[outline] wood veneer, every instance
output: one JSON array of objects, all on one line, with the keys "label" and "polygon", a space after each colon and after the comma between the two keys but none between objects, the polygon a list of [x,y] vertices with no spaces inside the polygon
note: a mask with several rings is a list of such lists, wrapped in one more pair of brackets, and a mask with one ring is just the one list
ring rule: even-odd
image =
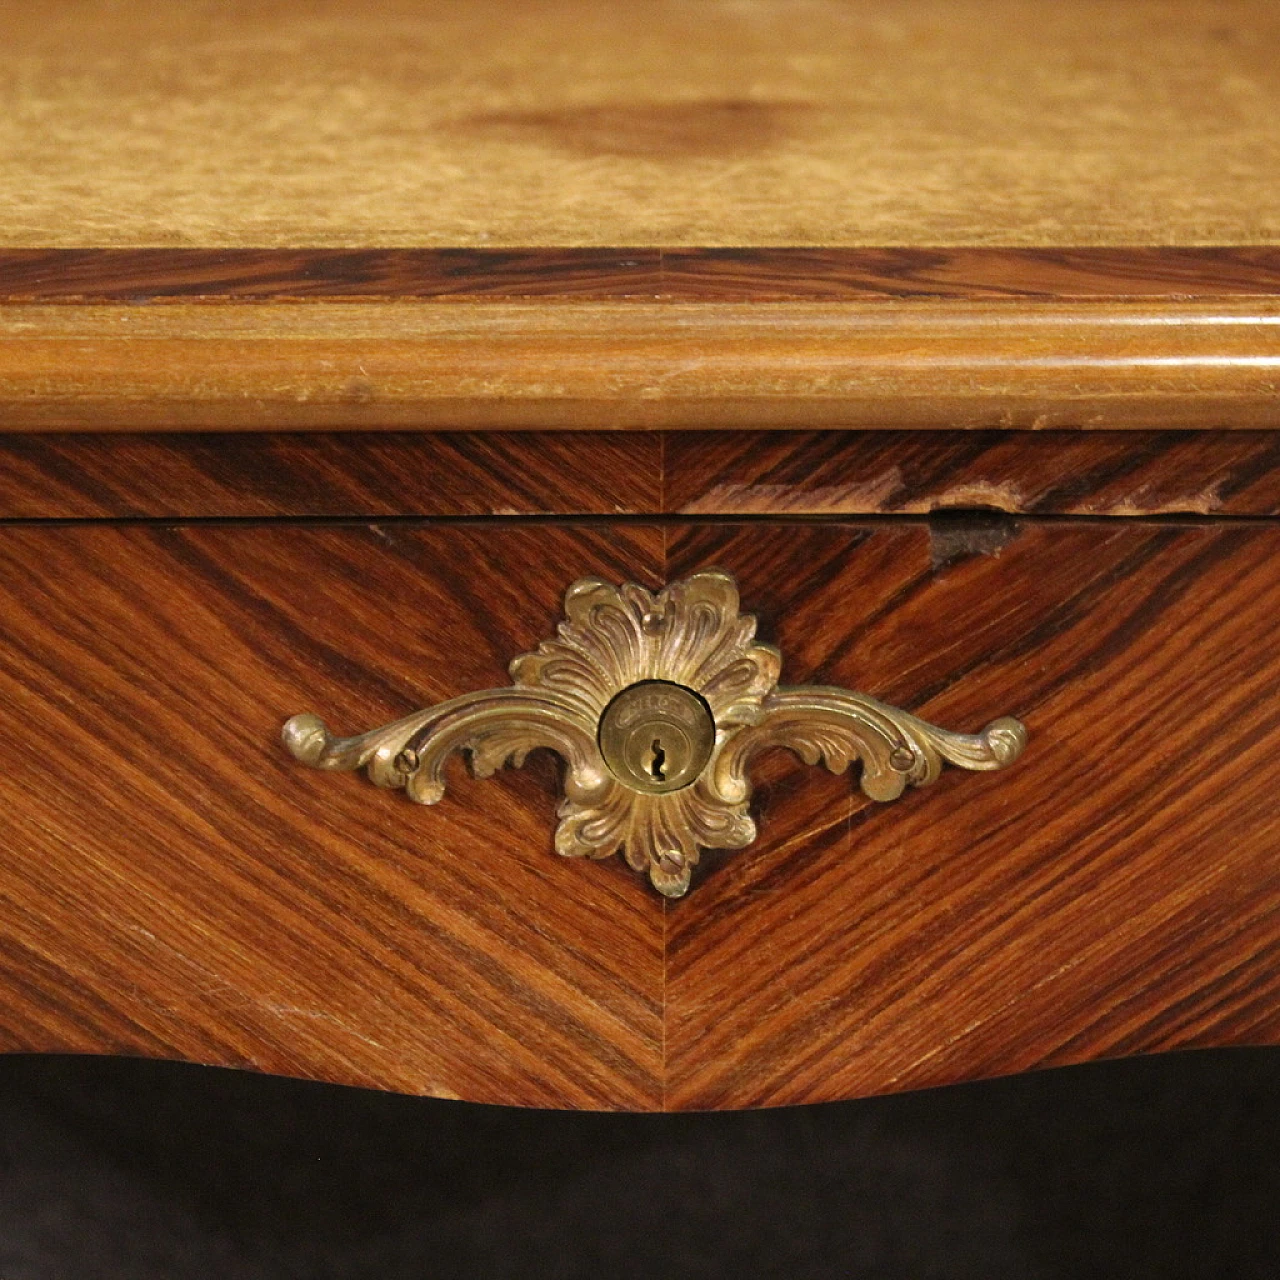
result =
[{"label": "wood veneer", "polygon": [[661,512],[663,438],[658,433],[307,433],[56,435],[0,434],[0,519],[332,517],[579,515],[611,516]]},{"label": "wood veneer", "polygon": [[[4,1048],[173,1056],[396,1089],[538,1105],[651,1109],[763,1105],[852,1096],[1109,1056],[1211,1044],[1280,1043],[1277,711],[1280,649],[1270,622],[1280,593],[1280,523],[1033,520],[954,537],[917,521],[731,525],[723,523],[119,526],[85,523],[0,530],[0,708],[22,731],[0,734],[0,802],[8,818],[0,886],[0,1026]],[[365,728],[437,698],[504,681],[506,660],[549,633],[567,579],[585,572],[655,583],[714,562],[736,573],[765,638],[782,645],[786,681],[848,683],[961,728],[1009,711],[1026,719],[1033,747],[1008,773],[954,774],[889,806],[862,801],[849,784],[778,753],[760,762],[761,839],[740,854],[708,854],[689,898],[667,906],[617,860],[580,865],[549,850],[556,774],[548,758],[476,783],[455,769],[451,794],[432,811],[352,777],[308,772],[277,745],[278,722],[297,709],[322,709],[336,727]]]},{"label": "wood veneer", "polygon": [[661,1098],[662,907],[617,863],[583,884],[581,869],[546,854],[556,782],[549,760],[521,772],[513,789],[492,790],[458,775],[450,803],[437,811],[369,804],[381,795],[361,779],[302,774],[278,741],[281,714],[315,705],[350,726],[472,688],[505,682],[508,659],[537,642],[560,608],[562,564],[603,575],[659,575],[662,532],[652,528],[579,530],[183,529],[76,526],[5,530],[0,537],[0,703],[4,722],[0,907],[0,1048],[165,1056],[417,1092],[538,1106],[656,1108]]},{"label": "wood veneer", "polygon": [[1262,297],[1280,295],[1280,249],[1274,246],[1025,248],[917,246],[897,248],[654,248],[641,245],[628,248],[394,249],[0,249],[0,302],[151,303],[196,298],[209,303],[393,299],[508,300],[662,300],[700,302],[1035,299],[1052,300],[1148,299],[1154,301]]},{"label": "wood veneer", "polygon": [[972,508],[1023,514],[1125,517],[1163,514],[1264,516],[1280,514],[1280,434],[1267,432],[978,432],[964,433],[879,432],[850,434],[811,432],[763,433],[671,433],[664,444],[663,493],[667,509],[689,515],[799,515],[924,514]]},{"label": "wood veneer", "polygon": [[1280,516],[1280,434],[1267,432],[990,432],[955,433],[881,432],[683,433],[250,433],[238,434],[0,435],[0,519],[339,517],[623,516],[681,514],[716,516],[925,514],[978,508],[1017,514],[1127,516],[1166,514]]},{"label": "wood veneer", "polygon": [[1280,803],[1273,742],[1280,727],[1280,642],[1272,622],[1280,593],[1280,525],[1048,522],[1005,523],[1002,537],[936,541],[922,528],[793,527],[785,531],[691,525],[668,539],[668,574],[713,561],[732,569],[785,657],[783,680],[853,684],[943,723],[977,725],[999,711],[1021,716],[1032,734],[1028,752],[1010,772],[974,778],[954,771],[897,807],[872,805],[840,779],[780,757],[762,803],[761,840],[740,855],[709,859],[700,884],[667,914],[667,1106],[699,1109],[814,1102],[1103,1058],[1200,1046],[1280,1043]]}]

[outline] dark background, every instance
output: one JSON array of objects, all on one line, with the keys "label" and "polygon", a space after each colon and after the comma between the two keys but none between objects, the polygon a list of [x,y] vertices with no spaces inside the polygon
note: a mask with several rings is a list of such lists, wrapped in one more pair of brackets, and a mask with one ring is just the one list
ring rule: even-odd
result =
[{"label": "dark background", "polygon": [[1235,1050],[1103,1064],[882,1099],[754,1113],[654,1116],[538,1112],[410,1098],[165,1063],[67,1058],[0,1058],[0,1278],[236,1280],[240,1278],[611,1277],[1017,1277],[1277,1277],[1280,1269],[1280,1051]]}]

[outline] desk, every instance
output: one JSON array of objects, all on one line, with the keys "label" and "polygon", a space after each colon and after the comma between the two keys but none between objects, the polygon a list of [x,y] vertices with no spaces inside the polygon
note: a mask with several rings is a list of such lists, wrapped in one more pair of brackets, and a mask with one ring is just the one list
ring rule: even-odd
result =
[{"label": "desk", "polygon": [[[571,1108],[738,1108],[838,1099],[1177,1047],[1280,1042],[1280,768],[1276,755],[1280,580],[1280,227],[1276,223],[1280,17],[1269,4],[797,3],[614,6],[578,0],[554,4],[268,4],[230,15],[216,6],[6,6],[0,147],[0,763],[0,1049],[156,1056],[469,1100]],[[851,688],[957,731],[1016,715],[1029,732],[1022,758],[993,773],[954,770],[880,805],[824,750],[762,753],[751,763],[753,842],[702,853],[684,897],[664,898],[619,857],[557,858],[552,842],[565,772],[550,751],[480,780],[449,764],[446,797],[424,810],[358,776],[309,772],[279,744],[281,721],[310,709],[349,734],[509,681],[508,663],[552,636],[577,579],[660,589],[715,568],[729,574],[789,685]]]}]

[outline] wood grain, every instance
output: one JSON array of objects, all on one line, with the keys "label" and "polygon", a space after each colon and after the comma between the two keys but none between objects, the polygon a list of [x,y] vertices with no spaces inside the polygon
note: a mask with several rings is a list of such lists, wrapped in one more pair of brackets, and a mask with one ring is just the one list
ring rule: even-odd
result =
[{"label": "wood grain", "polygon": [[464,433],[0,434],[0,519],[189,518],[335,518],[666,515],[753,516],[920,514],[984,508],[1016,514],[1133,516],[1176,514],[1256,517],[1280,514],[1280,434],[1267,432],[898,432]]},{"label": "wood grain", "polygon": [[650,1108],[661,1106],[662,907],[619,861],[590,866],[555,858],[547,843],[558,784],[549,758],[484,784],[456,772],[448,799],[427,811],[357,779],[302,770],[277,740],[284,716],[312,706],[355,731],[464,691],[507,682],[507,661],[545,636],[558,618],[566,574],[660,578],[661,531],[637,527],[608,530],[236,527],[192,529],[86,526],[5,530],[0,536],[0,793],[6,828],[0,859],[0,1045],[4,1050],[71,1051],[177,1058],[415,1092],[540,1106]]},{"label": "wood grain", "polygon": [[1073,0],[885,0],[871,7],[821,0],[614,3],[610,0],[363,0],[273,0],[231,7],[208,0],[161,7],[132,0],[0,5],[6,73],[0,83],[0,242],[11,246],[478,247],[544,245],[1133,245],[1276,244],[1280,18],[1269,0]]},{"label": "wood grain", "polygon": [[410,298],[466,300],[540,299],[603,300],[635,299],[726,302],[1016,298],[1068,300],[1118,298],[1187,299],[1280,296],[1280,250],[1274,247],[938,248],[830,248],[360,249],[0,249],[0,302],[141,303],[197,298],[209,302]]},{"label": "wood grain", "polygon": [[850,684],[945,724],[974,729],[999,712],[1020,715],[1032,734],[1026,756],[1005,774],[947,774],[930,790],[881,807],[858,797],[848,781],[777,755],[760,798],[762,838],[742,854],[712,858],[688,898],[668,909],[667,1106],[679,1109],[795,1104],[932,1085],[1082,1061],[1209,1045],[1280,1043],[1280,775],[1273,744],[1280,725],[1280,642],[1271,621],[1280,593],[1280,527],[1126,521],[1114,524],[1031,522],[940,545],[920,526],[747,528],[690,526],[669,541],[669,575],[713,561],[731,570],[785,656],[784,681]]},{"label": "wood grain", "polygon": [[0,519],[335,517],[597,515],[656,513],[661,509],[661,437],[653,433],[580,433],[519,434],[387,433],[31,435],[0,435]]},{"label": "wood grain", "polygon": [[1266,432],[1064,432],[1020,433],[979,431],[966,433],[877,432],[859,433],[672,433],[665,441],[663,480],[666,509],[691,515],[807,515],[922,514],[980,507],[1014,514],[1128,516],[1164,514],[1263,516],[1280,514],[1280,435]]},{"label": "wood grain", "polygon": [[197,301],[172,301],[162,306],[21,304],[0,305],[0,426],[7,430],[375,429],[922,428],[1262,428],[1280,426],[1280,297],[1182,302],[1168,299],[1055,302],[1026,300],[706,303],[354,301],[331,305],[210,306]]},{"label": "wood grain", "polygon": [[[387,1088],[529,1105],[661,1109],[758,1106],[848,1097],[1098,1058],[1213,1044],[1280,1043],[1279,771],[1271,743],[1279,725],[1280,649],[1271,622],[1280,589],[1278,522],[1037,520],[930,528],[922,522],[397,525],[43,526],[0,529],[0,798],[9,824],[0,858],[0,1040],[4,1049],[168,1056]],[[708,854],[689,898],[667,907],[617,860],[583,866],[550,852],[556,771],[548,758],[476,783],[455,769],[449,797],[428,811],[355,778],[301,770],[276,743],[283,715],[314,707],[339,728],[368,727],[431,700],[504,681],[506,660],[549,633],[567,580],[584,572],[653,583],[714,563],[735,571],[764,638],[782,645],[785,680],[847,683],[961,729],[1018,713],[1033,732],[1027,756],[1005,774],[948,773],[933,787],[880,807],[857,798],[850,782],[775,753],[757,766],[761,839],[740,854]]]}]

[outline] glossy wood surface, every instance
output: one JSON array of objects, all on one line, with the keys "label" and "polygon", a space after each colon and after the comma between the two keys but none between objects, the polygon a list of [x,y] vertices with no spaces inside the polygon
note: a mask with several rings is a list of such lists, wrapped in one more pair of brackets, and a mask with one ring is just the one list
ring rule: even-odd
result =
[{"label": "glossy wood surface", "polygon": [[564,592],[561,569],[654,579],[661,567],[659,529],[581,530],[184,529],[79,527],[6,530],[0,538],[0,714],[4,727],[0,789],[0,1046],[7,1050],[53,1050],[174,1057],[444,1096],[541,1106],[654,1108],[661,1102],[662,909],[618,862],[584,868],[550,856],[547,840],[557,782],[549,759],[509,775],[498,789],[457,776],[449,801],[434,811],[394,803],[363,780],[304,771],[278,743],[283,716],[312,705],[355,730],[467,689],[505,683],[508,659],[542,639]]},{"label": "glossy wood surface", "polygon": [[608,516],[660,512],[664,439],[659,433],[485,433],[305,433],[52,435],[0,433],[0,519],[196,517],[200,518],[581,515]]},{"label": "glossy wood surface", "polygon": [[778,1105],[931,1085],[1049,1065],[1195,1046],[1280,1043],[1280,774],[1273,745],[1280,726],[1280,640],[1271,621],[1280,595],[1280,525],[1173,524],[1007,523],[1001,536],[938,539],[919,529],[794,528],[762,539],[761,530],[690,526],[668,541],[670,575],[713,561],[731,568],[786,656],[783,679],[854,684],[945,724],[976,725],[1005,710],[1023,718],[1032,735],[1026,756],[1007,774],[943,776],[932,791],[883,807],[858,797],[847,783],[781,758],[763,796],[762,840],[740,855],[712,861],[695,891],[668,912],[667,1103],[671,1108]]},{"label": "glossy wood surface", "polygon": [[1265,516],[1280,514],[1280,434],[1267,432],[904,432],[672,433],[665,441],[663,493],[668,510],[693,515],[799,515],[924,514],[976,508],[1017,514],[1123,516],[1163,514]]},{"label": "glossy wood surface", "polygon": [[1280,296],[1258,299],[1051,301],[1026,300],[700,303],[637,301],[495,301],[463,305],[441,300],[211,306],[196,300],[162,305],[23,303],[0,305],[0,425],[9,430],[371,429],[926,428],[1260,428],[1280,426]]},{"label": "glossy wood surface", "polygon": [[638,0],[435,0],[271,0],[235,6],[204,0],[161,6],[136,0],[7,0],[0,8],[0,243],[30,246],[209,246],[848,245],[1274,244],[1278,238],[1280,16],[1271,0],[885,0],[869,6],[837,0]]},{"label": "glossy wood surface", "polygon": [[0,254],[0,430],[342,429],[767,427],[1261,427],[1280,425],[1273,389],[1280,361],[1280,260],[1273,249],[799,250],[10,251]]},{"label": "glossy wood surface", "polygon": [[1015,514],[1133,516],[1160,514],[1280,516],[1280,432],[800,432],[769,433],[304,433],[57,435],[0,435],[0,519],[243,518],[263,517],[360,518],[526,516],[747,515],[754,516],[920,514],[981,508]]},{"label": "glossy wood surface", "polygon": [[867,248],[641,248],[392,249],[0,249],[0,302],[142,303],[197,299],[207,302],[415,298],[466,301],[532,299],[724,302],[1020,298],[1050,300],[1243,298],[1280,296],[1280,248],[1269,246],[1074,248],[941,247]]},{"label": "glossy wood surface", "polygon": [[[411,525],[41,526],[0,530],[0,802],[10,819],[0,866],[0,1023],[5,1048],[174,1056],[404,1090],[537,1105],[660,1109],[755,1106],[853,1096],[1102,1057],[1211,1044],[1280,1043],[1279,767],[1269,746],[1278,727],[1280,523],[1024,519],[928,528],[923,522]],[[891,805],[872,805],[839,778],[778,753],[759,762],[761,838],[745,852],[707,855],[689,898],[668,906],[621,864],[560,861],[549,849],[557,771],[547,758],[479,783],[454,770],[450,795],[429,811],[354,777],[305,771],[277,745],[279,721],[311,707],[345,730],[369,727],[434,699],[505,681],[506,661],[550,632],[565,583],[582,572],[655,583],[715,563],[736,573],[765,638],[783,647],[785,681],[847,683],[961,729],[1017,713],[1033,735],[1026,757],[1005,774],[953,773]]]}]

